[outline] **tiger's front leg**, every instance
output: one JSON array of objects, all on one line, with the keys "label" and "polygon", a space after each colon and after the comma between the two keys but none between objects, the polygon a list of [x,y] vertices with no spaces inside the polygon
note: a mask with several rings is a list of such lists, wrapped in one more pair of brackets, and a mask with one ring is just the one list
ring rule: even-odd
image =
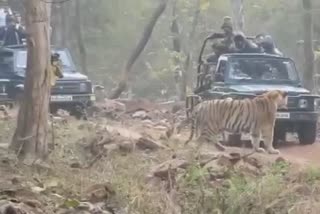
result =
[{"label": "tiger's front leg", "polygon": [[280,154],[280,151],[276,149],[273,148],[273,140],[274,130],[274,126],[269,126],[263,129],[262,130],[262,135],[266,149],[267,150],[269,154],[278,154],[276,155]]},{"label": "tiger's front leg", "polygon": [[218,134],[215,134],[211,136],[211,140],[214,144],[215,147],[220,151],[225,151],[226,149],[226,147],[222,145],[219,141]]},{"label": "tiger's front leg", "polygon": [[251,143],[254,151],[258,152],[259,153],[265,153],[265,150],[262,148],[260,148],[260,133],[258,132],[256,133],[255,131],[253,134],[252,132],[250,137],[251,139]]}]

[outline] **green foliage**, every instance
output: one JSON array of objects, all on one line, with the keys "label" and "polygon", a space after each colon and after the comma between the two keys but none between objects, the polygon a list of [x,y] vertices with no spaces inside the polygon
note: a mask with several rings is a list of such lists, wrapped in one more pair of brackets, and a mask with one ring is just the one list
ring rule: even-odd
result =
[{"label": "green foliage", "polygon": [[319,182],[320,180],[320,168],[318,167],[310,166],[312,167],[307,168],[305,172],[305,178],[304,178],[307,182],[312,183]]},{"label": "green foliage", "polygon": [[[82,16],[84,35],[88,56],[89,72],[91,77],[97,82],[104,85],[108,89],[113,88],[118,80],[123,67],[134,47],[137,43],[148,20],[157,6],[156,1],[144,0],[113,0],[105,1],[93,0],[89,2],[83,1],[82,8],[84,12]],[[173,46],[170,28],[172,20],[172,2],[169,1],[167,9],[159,20],[154,30],[152,37],[143,53],[133,68],[130,80],[133,91],[137,96],[160,97],[160,89],[167,89],[173,95],[176,87],[173,82],[175,66],[173,62],[176,53],[172,52]],[[287,56],[295,56],[296,50],[296,41],[302,38],[302,20],[301,1],[297,0],[245,0],[244,4],[245,22],[245,33],[253,36],[259,33],[268,33],[273,36],[278,46]],[[176,13],[180,31],[180,35],[183,45],[183,50],[190,50],[193,57],[192,67],[193,77],[197,58],[203,39],[214,31],[219,32],[223,16],[232,16],[230,1],[220,0],[177,0],[177,9]],[[200,6],[200,14],[193,41],[189,41],[195,14]],[[320,16],[316,9],[314,13],[315,21]],[[68,39],[76,47],[73,36]],[[186,58],[182,53],[177,57],[182,60]],[[319,3],[315,2],[316,7],[320,7]]]}]

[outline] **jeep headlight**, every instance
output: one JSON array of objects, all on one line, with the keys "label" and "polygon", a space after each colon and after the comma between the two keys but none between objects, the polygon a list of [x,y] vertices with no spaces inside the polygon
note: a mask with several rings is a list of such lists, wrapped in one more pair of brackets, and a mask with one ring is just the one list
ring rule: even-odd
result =
[{"label": "jeep headlight", "polygon": [[320,99],[316,99],[318,98],[314,99],[314,106],[315,110],[318,110],[319,108],[320,103]]},{"label": "jeep headlight", "polygon": [[308,103],[307,99],[300,99],[298,103],[298,107],[301,108],[307,108],[308,107]]},{"label": "jeep headlight", "polygon": [[80,83],[79,89],[80,87],[80,92],[87,92],[88,91],[88,87],[87,83]]},{"label": "jeep headlight", "polygon": [[0,88],[1,92],[0,93],[1,93],[5,94],[6,92],[6,86],[5,85],[1,85]]}]

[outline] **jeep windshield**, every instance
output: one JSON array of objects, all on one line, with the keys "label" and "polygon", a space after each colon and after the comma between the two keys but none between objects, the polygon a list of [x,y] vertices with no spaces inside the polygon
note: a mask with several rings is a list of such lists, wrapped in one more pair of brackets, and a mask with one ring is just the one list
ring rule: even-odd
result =
[{"label": "jeep windshield", "polygon": [[252,83],[265,83],[270,84],[285,83],[290,83],[294,84],[299,83],[299,77],[293,62],[289,59],[281,58],[247,57],[249,58],[230,58],[227,68],[226,75],[226,81],[236,83],[236,82],[243,83],[241,82]]},{"label": "jeep windshield", "polygon": [[[67,53],[64,51],[53,51],[54,53],[58,53],[60,56],[62,67],[64,68],[63,71],[66,72],[74,71],[72,62],[71,62],[69,57]],[[19,69],[26,69],[27,59],[27,51],[18,51],[16,55],[15,64],[15,66]]]}]

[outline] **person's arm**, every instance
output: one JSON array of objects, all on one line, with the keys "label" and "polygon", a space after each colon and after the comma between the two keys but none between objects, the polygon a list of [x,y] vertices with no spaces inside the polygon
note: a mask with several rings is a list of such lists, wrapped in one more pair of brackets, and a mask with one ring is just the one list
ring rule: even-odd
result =
[{"label": "person's arm", "polygon": [[21,39],[26,39],[27,34],[26,33],[25,29],[24,28],[20,26],[18,30],[19,35]]},{"label": "person's arm", "polygon": [[5,28],[1,27],[3,28],[0,28],[0,41],[3,41],[4,39],[5,32]]},{"label": "person's arm", "polygon": [[223,33],[214,33],[212,34],[206,38],[210,39],[215,39],[224,38],[225,36],[225,34]]}]

